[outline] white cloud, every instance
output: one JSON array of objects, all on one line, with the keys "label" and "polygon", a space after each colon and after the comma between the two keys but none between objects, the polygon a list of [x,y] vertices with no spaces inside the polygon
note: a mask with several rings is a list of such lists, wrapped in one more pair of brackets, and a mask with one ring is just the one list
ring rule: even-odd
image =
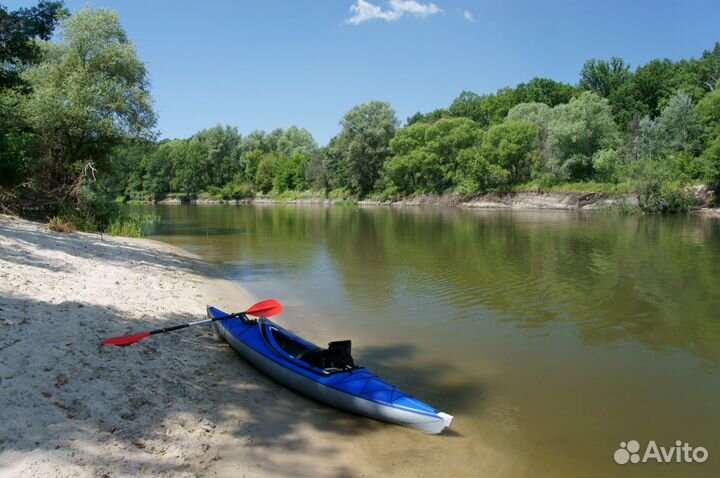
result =
[{"label": "white cloud", "polygon": [[356,0],[355,4],[351,5],[350,12],[352,15],[346,22],[357,25],[371,20],[378,19],[384,20],[389,22],[397,20],[406,14],[421,17],[425,17],[442,12],[438,6],[430,2],[426,3],[422,3],[415,0],[390,0],[389,5],[390,9],[385,9],[366,0]]},{"label": "white cloud", "polygon": [[469,22],[472,23],[476,22],[475,21],[475,18],[473,14],[468,10],[464,10],[462,13],[464,19]]}]

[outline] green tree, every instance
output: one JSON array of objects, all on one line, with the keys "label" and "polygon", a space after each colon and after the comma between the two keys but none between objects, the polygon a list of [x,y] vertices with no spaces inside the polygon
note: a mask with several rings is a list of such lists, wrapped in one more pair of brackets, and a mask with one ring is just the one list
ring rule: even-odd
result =
[{"label": "green tree", "polygon": [[279,138],[278,138],[275,151],[281,156],[289,157],[299,153],[308,159],[317,153],[318,147],[311,134],[304,128],[300,128],[292,126],[283,132]]},{"label": "green tree", "polygon": [[465,150],[479,147],[482,134],[476,123],[467,118],[444,118],[431,125],[422,123],[418,123],[399,130],[391,142],[390,149],[393,155],[385,162],[384,175],[391,185],[392,191],[407,195],[417,192],[440,193],[460,185],[463,180],[469,176],[469,164],[463,160]]},{"label": "green tree", "polygon": [[258,163],[255,179],[255,184],[258,190],[262,191],[264,193],[268,193],[273,188],[273,184],[276,175],[277,165],[280,160],[276,153],[264,153]]},{"label": "green tree", "polygon": [[716,187],[720,187],[720,136],[717,137],[703,153],[702,158],[704,162],[708,165],[708,169],[706,178],[708,183]]},{"label": "green tree", "polygon": [[720,89],[716,89],[706,95],[697,105],[695,111],[698,118],[710,128],[715,130],[716,134],[720,134]]},{"label": "green tree", "polygon": [[502,174],[496,174],[497,178],[494,182],[501,184],[515,184],[527,181],[530,177],[532,167],[539,159],[539,153],[537,149],[538,135],[538,129],[535,124],[524,121],[510,121],[492,126],[488,130],[484,136],[480,150],[480,160]]},{"label": "green tree", "polygon": [[66,13],[62,1],[40,1],[37,6],[29,8],[22,8],[9,12],[6,7],[0,4],[0,90],[20,84],[20,72],[23,66],[37,63],[41,56],[41,49],[34,39],[48,40],[52,34],[60,17]]},{"label": "green tree", "polygon": [[227,126],[223,127],[219,125],[212,128],[206,129],[195,134],[191,140],[202,144],[206,157],[199,159],[207,173],[209,186],[221,187],[232,181],[235,175],[242,170],[240,143],[242,139],[236,128]]},{"label": "green tree", "polygon": [[509,88],[503,88],[492,94],[481,96],[468,91],[463,91],[453,102],[448,109],[448,115],[452,117],[463,117],[472,119],[482,127],[501,122],[513,106],[518,103],[517,96],[514,90]]},{"label": "green tree", "polygon": [[171,182],[171,186],[173,191],[186,194],[189,196],[194,196],[205,190],[211,185],[210,174],[212,173],[207,166],[207,161],[208,153],[206,145],[199,141],[190,140],[184,141],[174,142],[170,151],[173,165],[173,178]]},{"label": "green tree", "polygon": [[663,139],[665,149],[675,152],[682,151],[688,151],[692,146],[694,141],[701,133],[701,126],[694,112],[693,100],[687,93],[680,91],[670,99],[667,105],[658,118],[658,127]]},{"label": "green tree", "polygon": [[566,105],[557,106],[552,119],[548,125],[548,146],[553,164],[552,167],[557,168],[556,172],[560,172],[569,180],[587,179],[592,173],[592,155],[601,149],[614,148],[619,140],[619,134],[612,116],[612,112],[607,100],[592,92],[584,92],[578,97],[573,99]]},{"label": "green tree", "polygon": [[374,101],[352,108],[339,123],[344,127],[328,147],[328,154],[333,158],[330,162],[336,163],[333,167],[336,171],[342,169],[344,177],[342,186],[346,186],[349,191],[362,197],[372,191],[379,176],[386,158],[389,153],[389,144],[394,135],[399,123],[391,106],[385,102]]},{"label": "green tree", "polygon": [[165,195],[171,191],[171,182],[173,179],[173,158],[176,150],[182,147],[182,141],[177,140],[175,141],[161,143],[154,152],[144,157],[142,168],[144,172],[142,179],[142,190],[155,199],[162,199]]},{"label": "green tree", "polygon": [[683,92],[678,92],[669,102],[658,118],[652,119],[648,116],[644,117],[639,123],[637,136],[634,141],[637,157],[656,158],[672,152],[688,151],[693,148],[695,141],[702,132],[702,127],[695,114],[694,107],[691,97]]},{"label": "green tree", "polygon": [[579,86],[581,89],[593,91],[606,98],[610,96],[624,83],[631,77],[630,65],[626,65],[623,59],[616,57],[612,57],[609,61],[592,59],[587,61],[584,65],[580,74],[580,79]]},{"label": "green tree", "polygon": [[720,81],[720,42],[716,42],[713,49],[704,51],[698,63],[697,69],[698,77],[702,87],[707,91],[715,91]]},{"label": "green tree", "polygon": [[519,83],[515,89],[515,102],[520,103],[541,103],[551,107],[569,102],[578,92],[575,87],[570,85],[545,78],[541,78],[535,77],[527,83]]},{"label": "green tree", "polygon": [[34,196],[50,196],[56,200],[72,197],[77,178],[91,163],[100,175],[106,170],[109,151],[127,138],[149,138],[155,122],[144,64],[137,58],[134,46],[129,42],[116,14],[110,11],[85,8],[61,23],[60,30],[62,41],[56,44],[42,43],[44,61],[25,70],[21,76],[33,89],[21,106],[22,112],[35,137],[31,148],[40,161],[34,172]]}]

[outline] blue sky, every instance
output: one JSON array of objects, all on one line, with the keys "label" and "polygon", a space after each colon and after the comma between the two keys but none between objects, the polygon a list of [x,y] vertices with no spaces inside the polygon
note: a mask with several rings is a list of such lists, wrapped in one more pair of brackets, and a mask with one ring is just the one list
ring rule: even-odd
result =
[{"label": "blue sky", "polygon": [[[576,84],[584,60],[620,56],[634,67],[655,58],[677,59],[697,56],[720,40],[720,2],[716,0],[623,0],[546,1],[490,0],[287,0],[167,1],[156,0],[65,0],[71,12],[88,5],[116,10],[141,59],[148,65],[162,138],[186,137],[203,128],[219,124],[235,125],[243,135],[255,129],[269,130],[294,124],[308,129],[322,146],[339,130],[338,120],[354,105],[373,100],[388,100],[402,120],[419,110],[424,112],[448,105],[462,90],[486,93],[540,76]],[[11,9],[37,2],[0,0]]]}]

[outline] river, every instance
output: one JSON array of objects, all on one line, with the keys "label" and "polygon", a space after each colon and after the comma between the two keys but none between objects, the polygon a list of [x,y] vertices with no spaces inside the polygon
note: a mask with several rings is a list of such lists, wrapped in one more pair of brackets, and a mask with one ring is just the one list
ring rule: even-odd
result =
[{"label": "river", "polygon": [[[130,210],[157,213],[163,221],[150,232],[152,237],[193,251],[260,298],[277,298],[287,309],[278,322],[318,343],[352,337],[355,360],[418,398],[456,416],[451,433],[420,442],[416,431],[387,426],[358,439],[360,445],[381,459],[397,455],[397,467],[389,470],[396,476],[415,473],[404,461],[422,460],[418,473],[430,476],[524,475],[535,476],[603,475],[608,476],[720,476],[720,221],[693,217],[618,216],[603,213],[327,206],[207,206],[131,206]],[[677,440],[708,449],[709,459],[704,463],[645,463],[617,465],[612,456],[622,443],[630,440],[672,448]],[[390,434],[394,443],[390,449],[383,434]]]}]

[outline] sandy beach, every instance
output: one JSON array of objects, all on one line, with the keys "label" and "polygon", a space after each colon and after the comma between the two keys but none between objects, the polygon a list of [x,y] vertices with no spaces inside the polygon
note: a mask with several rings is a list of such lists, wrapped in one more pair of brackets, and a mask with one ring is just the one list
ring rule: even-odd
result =
[{"label": "sandy beach", "polygon": [[203,318],[205,303],[217,304],[230,310],[241,310],[254,300],[193,256],[167,245],[151,241],[77,233],[67,234],[49,232],[44,225],[4,216],[0,218],[0,418],[0,476],[119,476],[128,474],[187,476],[348,475],[354,473],[341,464],[351,462],[352,447],[337,440],[336,422],[331,433],[312,425],[314,419],[329,424],[343,416],[331,409],[303,410],[297,417],[291,412],[298,397],[260,375],[213,335],[209,327],[192,329],[152,338],[127,348],[99,347],[100,339]]}]

